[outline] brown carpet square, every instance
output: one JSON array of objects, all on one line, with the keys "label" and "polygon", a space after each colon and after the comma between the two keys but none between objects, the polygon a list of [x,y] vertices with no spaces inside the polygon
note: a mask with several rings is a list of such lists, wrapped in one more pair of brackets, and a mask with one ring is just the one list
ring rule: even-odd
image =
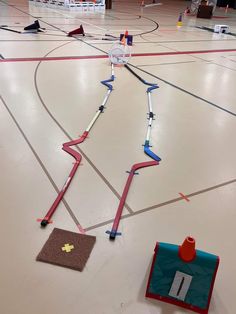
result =
[{"label": "brown carpet square", "polygon": [[42,249],[35,260],[39,261],[49,263],[69,268],[76,270],[82,271],[89,257],[94,245],[96,240],[95,236],[86,235],[73,232],[57,228],[54,228],[48,239]]}]

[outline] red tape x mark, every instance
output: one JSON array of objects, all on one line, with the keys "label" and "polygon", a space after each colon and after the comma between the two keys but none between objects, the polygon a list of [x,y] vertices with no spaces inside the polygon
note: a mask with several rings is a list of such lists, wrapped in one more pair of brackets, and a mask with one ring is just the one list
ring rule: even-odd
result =
[{"label": "red tape x mark", "polygon": [[179,192],[179,194],[182,198],[188,202],[191,201],[187,198],[188,197],[183,194],[183,193]]}]

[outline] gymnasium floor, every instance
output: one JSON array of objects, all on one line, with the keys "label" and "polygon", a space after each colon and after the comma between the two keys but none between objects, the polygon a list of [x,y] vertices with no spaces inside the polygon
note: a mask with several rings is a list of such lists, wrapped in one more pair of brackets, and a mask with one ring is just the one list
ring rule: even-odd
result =
[{"label": "gymnasium floor", "polygon": [[[0,314],[79,314],[181,314],[189,311],[157,301],[145,299],[146,284],[156,241],[180,244],[186,236],[191,235],[196,239],[197,248],[220,256],[221,260],[209,312],[211,314],[236,314],[235,210],[236,198],[236,149],[235,145],[236,119],[236,37],[200,30],[194,26],[212,27],[216,24],[229,24],[231,32],[236,33],[236,10],[217,9],[212,20],[185,17],[181,28],[176,27],[179,13],[190,3],[185,1],[162,1],[163,5],[141,9],[139,0],[113,2],[113,9],[103,13],[83,13],[30,6],[26,0],[0,0],[0,24],[19,31],[38,18],[46,33],[22,34],[0,30],[0,140],[1,257],[0,262]],[[115,67],[114,89],[107,103],[107,108],[94,125],[89,137],[80,147],[83,159],[65,197],[53,217],[53,223],[42,229],[36,219],[44,217],[68,176],[74,160],[61,149],[62,144],[81,135],[102,103],[107,90],[99,81],[110,78],[111,68],[107,58],[97,58],[108,52],[113,43],[100,38],[106,33],[117,36],[126,29],[135,36],[130,63],[135,71],[146,80],[159,84],[160,88],[152,93],[153,109],[156,114],[151,137],[152,149],[163,159],[158,166],[140,170],[133,180],[119,229],[123,234],[112,243],[105,232],[111,227],[127,177],[127,172],[134,163],[151,160],[142,152],[147,126],[147,99],[145,86],[123,67]],[[98,238],[84,271],[80,272],[34,261],[54,227],[78,232],[78,222],[87,233]],[[81,24],[89,36],[79,41],[64,34],[76,28]],[[160,24],[159,30],[138,36],[156,28],[152,19]],[[186,200],[179,193],[186,195]]]}]

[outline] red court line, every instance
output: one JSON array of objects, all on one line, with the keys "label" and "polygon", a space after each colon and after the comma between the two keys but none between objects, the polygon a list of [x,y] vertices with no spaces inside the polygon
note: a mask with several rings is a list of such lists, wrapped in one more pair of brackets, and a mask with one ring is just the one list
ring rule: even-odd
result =
[{"label": "red court line", "polygon": [[[0,59],[0,63],[3,62],[24,62],[45,61],[57,61],[70,60],[91,59],[103,59],[108,58],[108,55],[86,55],[84,56],[69,56],[61,57],[63,56],[57,57],[43,57],[23,58],[14,58]],[[146,57],[155,56],[176,55],[198,54],[226,52],[236,52],[236,49],[217,49],[213,50],[208,50],[188,51],[179,51],[163,52],[143,53],[136,53],[132,54],[132,57]]]},{"label": "red court line", "polygon": [[217,49],[213,50],[208,50],[190,51],[178,51],[154,53],[140,53],[132,54],[132,57],[147,56],[153,56],[170,55],[174,55],[197,54],[211,53],[224,52],[229,52],[236,51],[236,49]]},{"label": "red court line", "polygon": [[42,57],[24,58],[13,58],[1,59],[0,62],[25,62],[44,61],[56,61],[71,60],[90,59],[97,59],[108,58],[108,56],[106,55],[88,55],[86,56],[69,56],[61,57],[63,56],[55,57]]}]

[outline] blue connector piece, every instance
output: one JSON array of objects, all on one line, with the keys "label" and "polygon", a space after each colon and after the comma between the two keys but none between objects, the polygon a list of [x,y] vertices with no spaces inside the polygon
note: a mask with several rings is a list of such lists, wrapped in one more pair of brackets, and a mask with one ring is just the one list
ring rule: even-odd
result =
[{"label": "blue connector piece", "polygon": [[115,78],[115,77],[113,74],[110,79],[104,80],[100,82],[104,85],[111,91],[113,90],[113,86],[110,84],[109,83],[109,82],[113,82]]},{"label": "blue connector piece", "polygon": [[160,87],[156,84],[145,83],[148,85],[153,85],[148,88],[147,89],[147,93],[148,93],[155,89],[159,88]]},{"label": "blue connector piece", "polygon": [[116,236],[120,236],[123,234],[120,232],[118,232],[114,230],[110,230],[112,231],[106,231],[106,233],[110,235],[109,238],[111,240],[115,240]]},{"label": "blue connector piece", "polygon": [[147,82],[146,80],[142,79],[142,82],[146,85],[151,86],[147,88],[147,93],[148,93],[155,89],[159,88],[160,87],[156,84]]},{"label": "blue connector piece", "polygon": [[150,150],[150,147],[149,142],[150,141],[146,140],[144,146],[144,150],[145,154],[146,154],[150,157],[156,161],[159,161],[157,162],[161,161],[161,158],[155,154],[155,153]]}]

